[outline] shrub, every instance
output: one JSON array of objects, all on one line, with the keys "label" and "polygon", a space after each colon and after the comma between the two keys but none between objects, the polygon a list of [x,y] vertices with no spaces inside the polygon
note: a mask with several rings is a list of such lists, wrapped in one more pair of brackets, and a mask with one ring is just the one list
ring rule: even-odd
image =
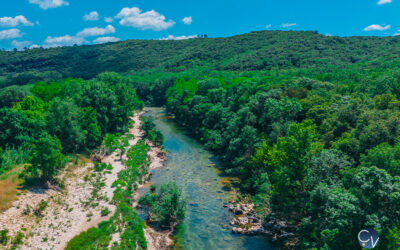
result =
[{"label": "shrub", "polygon": [[22,232],[18,232],[12,241],[12,244],[15,246],[19,245],[23,243],[23,239],[24,235]]},{"label": "shrub", "polygon": [[38,205],[36,209],[34,210],[34,214],[37,216],[42,216],[42,212],[45,210],[48,205],[48,203],[46,201],[42,200],[41,200]]},{"label": "shrub", "polygon": [[102,217],[107,216],[110,212],[110,211],[107,207],[101,210],[101,215]]},{"label": "shrub", "polygon": [[183,221],[185,217],[186,209],[186,200],[183,196],[182,192],[174,182],[170,182],[166,184],[162,184],[158,192],[154,193],[151,192],[144,195],[139,201],[140,204],[144,206],[149,208],[149,217],[159,222],[160,222],[161,226],[170,227],[172,231],[176,225],[180,225]]},{"label": "shrub", "polygon": [[5,245],[8,243],[10,236],[9,238],[8,233],[9,231],[5,229],[6,230],[0,230],[0,244]]}]

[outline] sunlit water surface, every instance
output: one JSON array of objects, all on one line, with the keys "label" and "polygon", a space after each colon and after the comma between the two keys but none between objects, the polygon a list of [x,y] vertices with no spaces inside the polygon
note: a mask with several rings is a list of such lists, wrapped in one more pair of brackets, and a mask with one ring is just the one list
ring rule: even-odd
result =
[{"label": "sunlit water surface", "polygon": [[[229,223],[234,216],[223,206],[231,197],[229,191],[224,191],[220,176],[218,174],[218,170],[211,165],[217,164],[215,157],[208,151],[204,150],[203,146],[186,135],[183,130],[178,128],[172,120],[168,119],[163,109],[151,108],[145,115],[153,118],[157,128],[161,131],[165,138],[164,146],[167,152],[168,159],[164,168],[153,170],[153,174],[151,183],[156,185],[170,181],[176,182],[183,190],[188,202],[185,223],[186,227],[185,236],[185,249],[191,249],[195,250],[204,249],[212,250],[217,249],[274,249],[263,236],[254,236],[236,235],[231,233],[231,228]],[[142,194],[150,190],[148,185],[138,191]]]}]

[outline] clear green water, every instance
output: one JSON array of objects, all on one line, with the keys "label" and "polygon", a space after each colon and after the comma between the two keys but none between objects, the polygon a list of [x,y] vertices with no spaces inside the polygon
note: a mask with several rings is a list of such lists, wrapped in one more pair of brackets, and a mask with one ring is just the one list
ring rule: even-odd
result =
[{"label": "clear green water", "polygon": [[[216,168],[209,166],[217,163],[215,159],[211,153],[203,149],[203,146],[187,136],[170,120],[166,116],[163,109],[150,109],[145,115],[153,118],[157,128],[162,132],[165,137],[164,147],[166,148],[168,159],[164,168],[154,170],[151,182],[153,184],[165,183],[169,181],[174,181],[181,187],[188,201],[185,223],[186,227],[185,238],[185,249],[192,249],[196,250],[203,249],[213,250],[214,249],[274,249],[263,236],[248,236],[232,234],[229,224],[233,216],[223,205],[230,199],[229,192],[223,190],[221,179]],[[142,194],[148,191],[149,187],[147,186],[138,191]]]}]

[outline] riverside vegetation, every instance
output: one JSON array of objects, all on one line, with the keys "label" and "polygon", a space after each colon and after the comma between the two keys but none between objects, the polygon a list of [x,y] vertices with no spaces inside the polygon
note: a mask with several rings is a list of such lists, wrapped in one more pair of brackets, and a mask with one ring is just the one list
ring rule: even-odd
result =
[{"label": "riverside vegetation", "polygon": [[[109,219],[75,237],[68,244],[66,248],[71,249],[105,248],[110,245],[115,249],[131,249],[136,248],[145,249],[147,245],[143,230],[144,224],[132,206],[133,200],[133,193],[137,188],[137,184],[141,184],[147,181],[150,163],[148,153],[150,148],[145,142],[146,138],[154,145],[162,145],[163,137],[159,131],[154,129],[154,125],[151,120],[145,119],[142,128],[144,132],[143,138],[130,148],[130,140],[134,139],[133,135],[128,133],[123,135],[133,124],[129,117],[133,110],[140,110],[144,105],[137,97],[133,88],[123,83],[107,84],[99,78],[87,82],[77,79],[70,79],[49,84],[41,82],[31,86],[30,90],[14,103],[9,103],[8,107],[2,107],[1,111],[5,114],[0,121],[1,131],[1,137],[5,150],[1,152],[1,167],[2,179],[6,180],[11,172],[18,171],[18,177],[24,188],[44,185],[54,189],[63,189],[64,181],[57,177],[69,160],[72,165],[75,153],[88,153],[97,148],[101,154],[109,155],[115,151],[119,152],[119,159],[127,167],[118,173],[118,178],[112,185],[115,189],[111,203],[116,206],[116,210]],[[112,172],[113,166],[109,164],[95,162],[92,173],[87,174],[84,179],[93,185],[91,196],[88,201],[82,201],[86,207],[98,207],[100,200],[109,200],[99,192],[105,186],[104,177]],[[0,236],[0,244],[9,247],[16,247],[24,243],[25,236],[23,232],[19,232],[11,238],[8,234],[8,230],[2,228]],[[48,205],[46,201],[42,200],[34,211],[39,220]],[[101,210],[101,217],[108,216],[111,211],[106,207]],[[111,242],[113,234],[119,234],[119,240]],[[89,223],[93,214],[89,212],[87,215]],[[24,212],[30,213],[28,205]],[[48,238],[44,237],[42,242],[48,242]],[[2,203],[13,201],[2,199]],[[11,205],[4,203],[4,209]],[[22,168],[17,168],[18,164],[23,164]],[[127,159],[122,159],[126,152]],[[68,212],[73,210],[69,207]]]},{"label": "riverside vegetation", "polygon": [[[57,137],[65,153],[86,149],[87,145],[98,145],[96,133],[102,135],[124,129],[124,119],[113,119],[114,115],[128,108],[121,102],[110,100],[113,92],[128,98],[136,95],[126,93],[126,85],[134,88],[138,97],[147,104],[165,106],[178,122],[185,127],[209,149],[218,155],[226,173],[240,178],[239,190],[254,203],[255,210],[265,223],[275,217],[288,223],[293,236],[289,241],[300,249],[358,249],[357,234],[363,228],[374,228],[380,235],[379,249],[395,249],[400,247],[400,101],[400,56],[399,37],[326,37],[313,32],[273,32],[256,32],[230,38],[202,39],[183,41],[130,41],[112,44],[43,50],[39,49],[13,53],[2,52],[3,85],[17,84],[22,85],[42,79],[51,83],[36,83],[30,90],[37,98],[27,98],[28,86],[13,86],[2,89],[0,94],[3,107],[0,111],[0,142],[3,147],[2,160],[9,167],[11,159],[17,164],[24,162],[26,142],[46,143],[58,146]],[[72,117],[84,117],[80,130],[56,128],[61,124],[54,115],[57,111],[65,119]],[[126,74],[104,73],[89,81],[69,79],[57,83],[50,80],[69,76],[91,78],[106,70],[122,72]],[[76,68],[62,67],[71,53],[78,53],[72,60],[80,60]],[[98,125],[98,133],[90,129],[95,117]],[[38,73],[36,61],[47,62],[40,64],[45,73]],[[77,91],[69,91],[73,86],[80,86]],[[79,131],[92,131],[79,136]],[[38,171],[45,180],[48,175]],[[128,53],[140,53],[133,57]],[[132,103],[140,105],[136,98]]]}]

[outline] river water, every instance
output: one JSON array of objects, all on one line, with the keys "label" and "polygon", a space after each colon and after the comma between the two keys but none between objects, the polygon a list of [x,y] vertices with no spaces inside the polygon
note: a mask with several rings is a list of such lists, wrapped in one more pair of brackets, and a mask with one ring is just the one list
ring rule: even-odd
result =
[{"label": "river water", "polygon": [[[164,146],[167,152],[168,159],[165,164],[164,168],[153,170],[153,174],[151,183],[156,185],[170,181],[176,182],[180,188],[181,187],[188,202],[185,223],[186,227],[185,236],[185,249],[191,249],[196,250],[205,249],[209,250],[220,249],[264,249],[268,250],[274,248],[268,244],[266,238],[262,236],[254,236],[236,235],[231,233],[231,228],[229,223],[234,216],[223,205],[231,198],[230,193],[225,191],[220,177],[218,173],[218,169],[211,165],[218,164],[212,154],[204,149],[203,146],[184,134],[184,130],[179,129],[171,119],[168,119],[163,109],[151,108],[145,115],[153,118],[157,128],[161,131],[165,138]],[[146,186],[138,191],[142,194],[148,191],[149,186]]]}]

